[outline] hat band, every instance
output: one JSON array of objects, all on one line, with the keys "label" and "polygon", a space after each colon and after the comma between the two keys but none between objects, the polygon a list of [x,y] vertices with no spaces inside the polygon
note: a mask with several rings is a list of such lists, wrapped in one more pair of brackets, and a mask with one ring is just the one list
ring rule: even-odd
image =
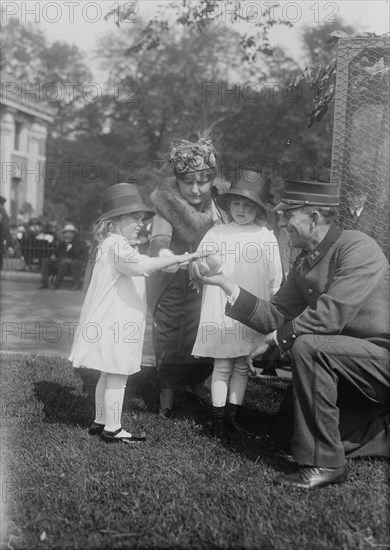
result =
[{"label": "hat band", "polygon": [[133,195],[125,195],[120,197],[116,197],[113,199],[105,202],[102,209],[103,213],[120,207],[131,206],[135,206],[139,204],[142,205],[142,199],[135,194]]},{"label": "hat band", "polygon": [[331,207],[332,206],[336,207],[339,206],[339,202],[321,202],[317,200],[318,201],[303,201],[291,200],[281,199],[280,202],[284,204],[299,206],[327,206]]}]

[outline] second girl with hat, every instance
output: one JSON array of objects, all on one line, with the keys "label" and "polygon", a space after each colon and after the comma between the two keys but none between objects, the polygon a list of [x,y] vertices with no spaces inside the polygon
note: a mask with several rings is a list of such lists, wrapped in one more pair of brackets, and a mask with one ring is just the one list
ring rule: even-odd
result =
[{"label": "second girl with hat", "polygon": [[95,420],[89,430],[90,435],[99,435],[104,441],[113,442],[136,443],[144,440],[145,436],[137,437],[121,428],[121,418],[124,395],[128,375],[138,372],[140,368],[145,327],[146,308],[145,289],[145,277],[154,271],[184,262],[196,256],[192,254],[172,255],[168,257],[152,258],[140,254],[132,245],[142,227],[144,220],[154,215],[153,211],[144,204],[137,187],[131,184],[119,183],[109,188],[104,192],[102,213],[95,224],[94,233],[99,245],[91,280],[82,310],[70,357],[74,367],[85,367],[102,372],[95,390],[96,413]]},{"label": "second girl with hat", "polygon": [[[267,187],[267,182],[261,174],[246,169],[237,183],[232,185],[229,191],[217,197],[217,203],[228,215],[230,222],[224,225],[215,225],[204,237],[198,250],[206,255],[212,253],[220,255],[221,269],[235,283],[263,299],[269,300],[278,289],[282,280],[282,269],[277,241],[272,231],[266,229],[267,213],[263,200]],[[218,286],[204,286],[198,333],[192,353],[196,357],[214,357],[214,367],[211,385],[213,412],[213,430],[216,437],[222,439],[226,437],[226,426],[240,432],[237,420],[239,411],[244,399],[249,370],[245,360],[259,336],[257,332],[224,315],[226,296]]]}]

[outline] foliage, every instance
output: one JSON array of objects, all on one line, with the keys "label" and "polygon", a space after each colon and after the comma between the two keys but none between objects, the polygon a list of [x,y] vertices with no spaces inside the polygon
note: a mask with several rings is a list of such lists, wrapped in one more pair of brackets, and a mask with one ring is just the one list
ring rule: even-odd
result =
[{"label": "foliage", "polygon": [[[268,31],[275,25],[292,26],[282,18],[274,18],[273,7],[266,4],[260,18],[257,15],[258,7],[254,5],[248,7],[248,3],[237,1],[230,1],[218,2],[214,0],[185,0],[175,1],[171,0],[162,2],[157,6],[155,16],[146,24],[136,42],[128,47],[125,54],[143,53],[163,46],[166,35],[174,28],[176,33],[180,28],[185,32],[194,31],[200,34],[215,26],[215,22],[232,23],[246,23],[245,27],[240,36],[239,42],[243,52],[242,59],[246,61],[254,61],[258,54],[272,55],[272,50],[268,37]],[[128,3],[116,3],[108,13],[106,18],[114,18],[118,26],[125,21],[133,19],[135,6]],[[222,30],[220,24],[218,31]]]},{"label": "foliage", "polygon": [[66,360],[58,357],[3,355],[1,368],[2,416],[3,501],[6,505],[7,518],[2,524],[3,547],[44,549],[163,548],[226,548],[292,550],[304,550],[336,548],[351,550],[389,545],[387,483],[390,466],[386,460],[371,459],[349,462],[349,480],[343,484],[309,492],[286,489],[273,483],[275,476],[284,471],[290,472],[294,469],[288,449],[291,412],[287,403],[282,404],[289,383],[284,380],[250,380],[243,423],[252,432],[252,438],[242,441],[233,433],[229,445],[223,446],[211,437],[209,422],[211,412],[183,393],[180,397],[175,421],[162,420],[157,416],[158,386],[154,369],[145,369],[129,378],[124,405],[124,426],[138,431],[145,428],[148,440],[138,448],[106,444],[86,433],[94,413],[93,378],[76,378]]},{"label": "foliage", "polygon": [[[332,120],[328,117],[308,133],[305,127],[306,114],[310,109],[316,88],[286,87],[287,76],[299,68],[281,48],[275,48],[270,56],[263,38],[253,38],[251,54],[241,40],[257,26],[244,23],[244,27],[220,24],[214,13],[221,8],[211,3],[201,5],[209,10],[207,17],[200,10],[200,1],[164,3],[154,17],[156,24],[163,23],[171,9],[178,19],[159,32],[158,46],[154,47],[144,39],[150,23],[140,21],[137,26],[120,24],[122,11],[113,14],[120,26],[108,35],[101,37],[96,54],[108,79],[102,84],[100,97],[90,102],[81,93],[82,86],[75,87],[73,97],[49,98],[57,113],[49,132],[47,147],[47,161],[58,168],[45,173],[45,214],[73,220],[82,230],[88,230],[98,212],[101,191],[109,185],[123,181],[137,182],[146,201],[153,187],[165,174],[160,173],[166,163],[171,140],[175,138],[195,139],[199,131],[210,129],[214,136],[220,177],[233,181],[239,170],[249,165],[269,173],[277,198],[284,176],[301,174],[327,179],[331,153]],[[39,28],[21,24],[11,19],[2,31],[13,53],[15,74],[42,83],[53,82],[62,87],[65,81],[87,83],[92,79],[83,55],[76,47],[56,42],[49,47]],[[310,65],[316,63],[329,27],[317,27],[303,34]],[[262,17],[257,30],[265,33],[273,21]],[[327,70],[313,74],[313,80],[325,85]],[[13,58],[4,53],[5,68],[10,71]],[[239,7],[224,3],[225,10],[236,9],[239,18]],[[119,3],[114,9],[122,10],[124,5]],[[125,3],[128,9],[136,3]]]},{"label": "foliage", "polygon": [[[312,127],[313,123],[321,121],[328,110],[330,104],[334,102],[336,91],[336,81],[337,57],[333,57],[327,64],[321,64],[314,67],[308,66],[294,74],[288,85],[288,89],[296,88],[300,86],[301,82],[306,81],[310,89],[314,91],[314,96],[313,100],[314,106],[308,115],[308,127]],[[376,76],[374,88],[378,86],[378,80],[388,80],[389,72],[388,64],[385,66],[384,62],[375,67],[370,67],[368,62],[362,63],[358,76],[354,75],[361,85],[364,81],[368,83]],[[329,49],[336,45],[339,39],[350,38],[362,38],[375,37],[380,38],[374,33],[366,33],[352,34],[351,27],[348,27],[349,34],[343,30],[336,30],[330,33],[327,43]]]}]

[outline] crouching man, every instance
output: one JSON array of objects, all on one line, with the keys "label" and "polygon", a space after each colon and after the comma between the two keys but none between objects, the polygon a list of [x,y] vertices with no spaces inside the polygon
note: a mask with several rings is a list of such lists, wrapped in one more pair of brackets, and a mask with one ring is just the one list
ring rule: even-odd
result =
[{"label": "crouching man", "polygon": [[259,299],[235,285],[222,274],[204,278],[198,271],[196,265],[192,266],[192,276],[205,284],[219,285],[227,295],[226,314],[263,334],[262,342],[252,351],[249,362],[266,352],[270,346],[278,346],[282,353],[289,351],[291,360],[294,407],[294,432],[292,440],[292,454],[299,466],[297,473],[277,476],[276,483],[309,489],[343,481],[347,478],[346,459],[361,456],[390,456],[390,375],[389,264],[377,243],[365,234],[352,230],[340,231],[334,223],[339,202],[339,185],[314,182],[287,181],[281,201],[275,208],[280,217],[279,226],[285,228],[293,245],[302,249],[285,283],[269,302]]}]

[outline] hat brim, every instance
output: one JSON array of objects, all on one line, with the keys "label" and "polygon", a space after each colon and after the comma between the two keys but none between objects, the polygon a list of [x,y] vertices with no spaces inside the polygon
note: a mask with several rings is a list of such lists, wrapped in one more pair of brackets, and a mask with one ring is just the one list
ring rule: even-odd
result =
[{"label": "hat brim", "polygon": [[294,204],[283,202],[281,202],[272,209],[272,212],[280,211],[285,210],[290,210],[302,208],[306,206],[307,206],[320,207],[318,208],[324,207],[337,208],[339,207],[339,203],[325,204],[319,204],[317,203],[315,204],[309,201],[306,201],[299,204]]},{"label": "hat brim", "polygon": [[216,201],[219,207],[225,211],[229,210],[228,209],[227,199],[232,197],[237,196],[248,199],[253,202],[264,210],[264,211],[268,216],[268,210],[265,204],[255,195],[249,191],[243,189],[243,190],[238,189],[236,190],[231,190],[216,197]]},{"label": "hat brim", "polygon": [[282,202],[281,202],[275,206],[272,210],[272,212],[276,212],[282,210],[289,210],[302,208],[302,207],[307,205],[303,204],[294,204],[294,205]]},{"label": "hat brim", "polygon": [[97,222],[109,219],[122,215],[129,214],[137,212],[146,212],[142,220],[147,220],[155,215],[155,212],[143,203],[129,205],[116,208],[103,213],[98,217]]}]

